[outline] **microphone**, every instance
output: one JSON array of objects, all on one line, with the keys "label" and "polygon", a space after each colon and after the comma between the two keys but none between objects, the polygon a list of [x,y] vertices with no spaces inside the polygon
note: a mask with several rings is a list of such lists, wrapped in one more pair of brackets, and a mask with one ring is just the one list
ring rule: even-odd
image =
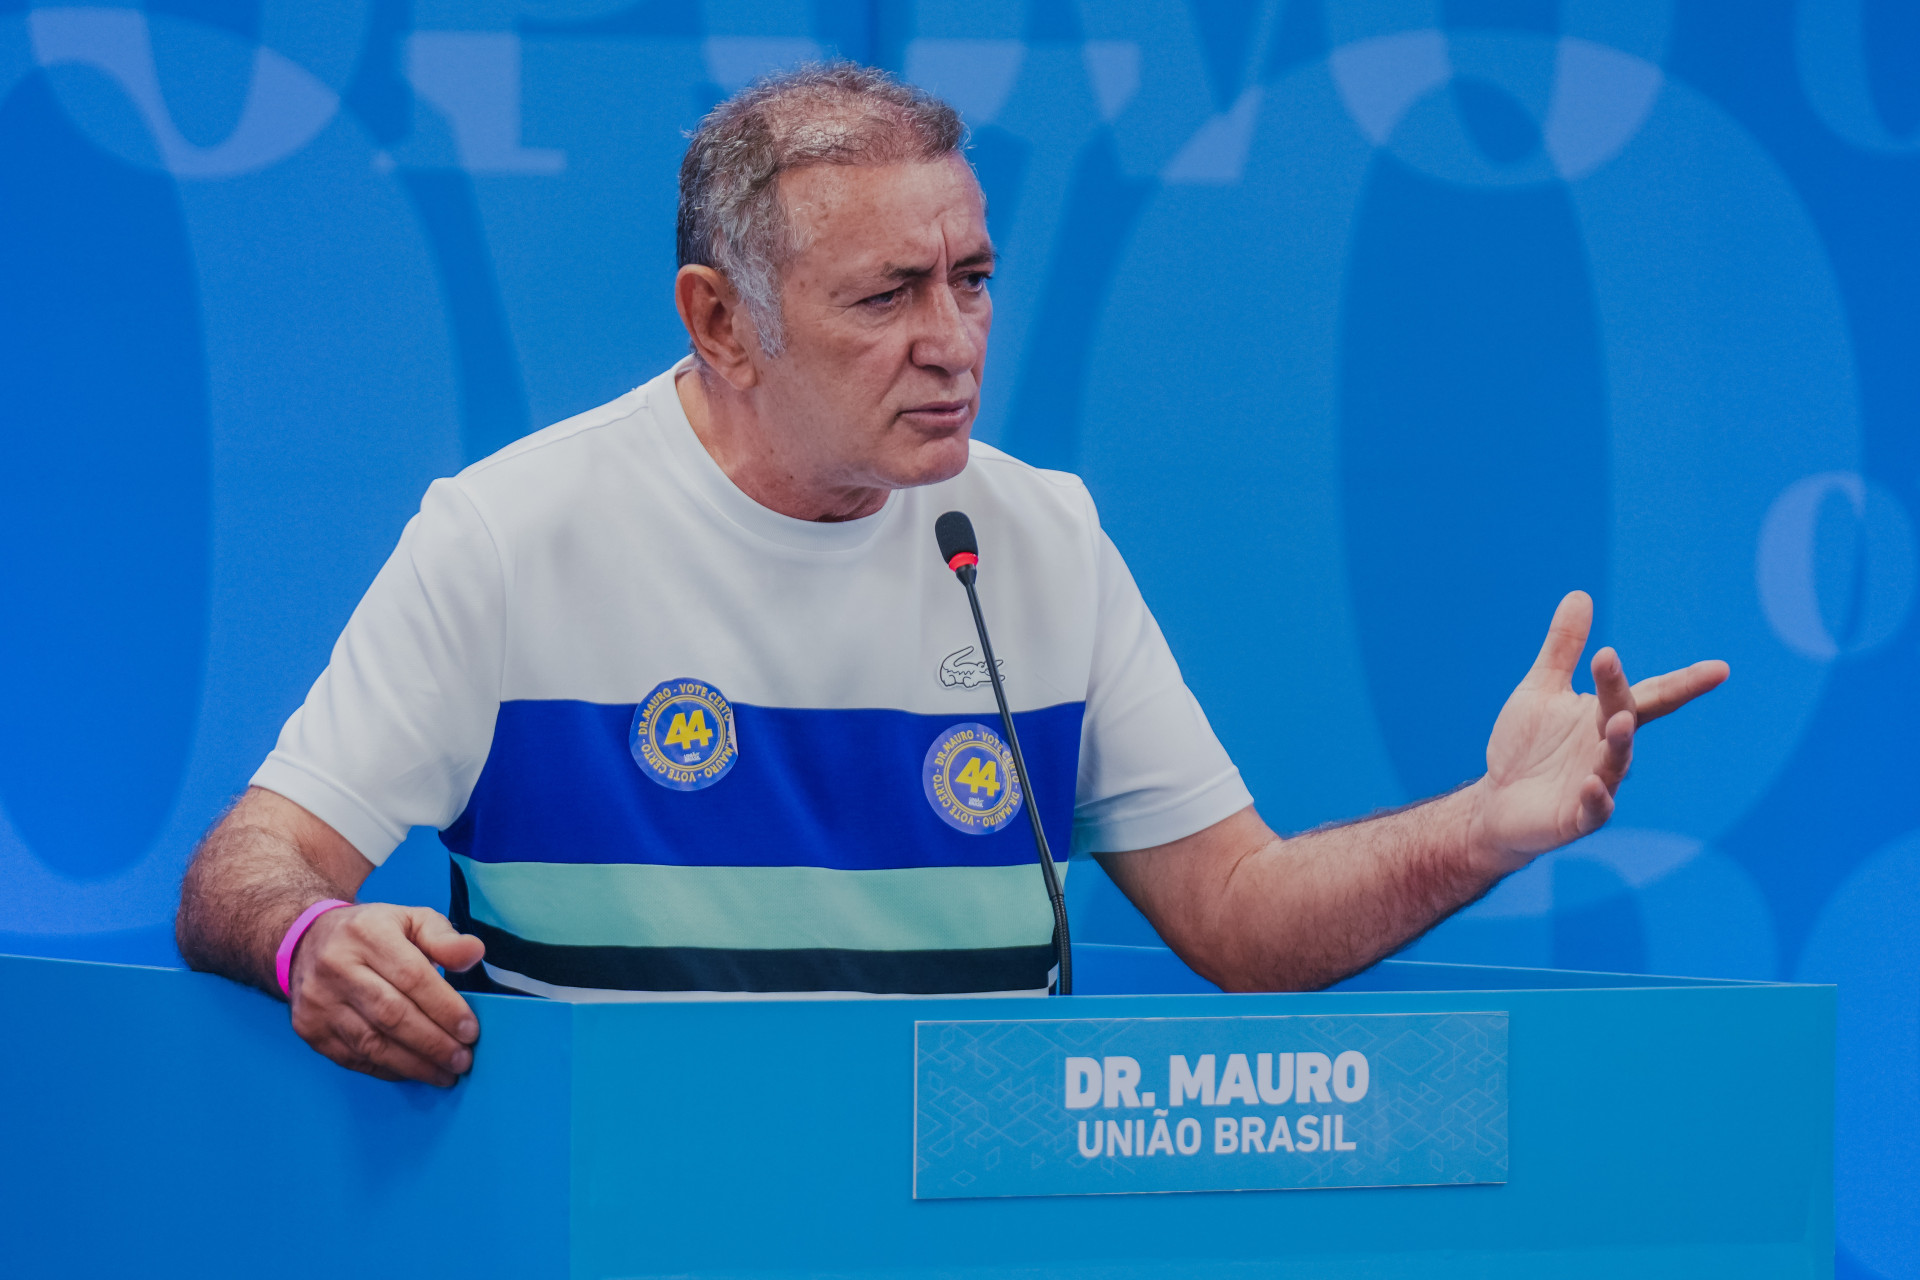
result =
[{"label": "microphone", "polygon": [[1057,993],[1072,995],[1072,963],[1067,914],[1060,882],[1038,811],[1037,797],[1029,778],[976,591],[978,545],[970,519],[962,512],[952,510],[938,517],[934,528],[940,554],[966,590],[987,670],[1018,780],[1027,800],[1027,809],[1055,925],[1054,940],[1058,970]]}]

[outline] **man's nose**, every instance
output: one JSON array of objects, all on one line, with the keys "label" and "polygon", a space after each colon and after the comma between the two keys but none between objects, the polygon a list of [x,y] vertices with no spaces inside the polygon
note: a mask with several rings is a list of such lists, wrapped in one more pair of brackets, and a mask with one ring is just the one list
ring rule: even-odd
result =
[{"label": "man's nose", "polygon": [[972,368],[979,361],[981,344],[973,320],[963,311],[957,291],[951,284],[939,283],[926,290],[920,318],[920,330],[915,337],[909,356],[915,364],[940,371],[949,376],[956,376]]}]

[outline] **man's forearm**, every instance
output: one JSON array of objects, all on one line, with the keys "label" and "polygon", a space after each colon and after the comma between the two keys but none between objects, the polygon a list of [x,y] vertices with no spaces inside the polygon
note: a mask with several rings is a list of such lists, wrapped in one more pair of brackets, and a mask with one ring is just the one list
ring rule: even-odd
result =
[{"label": "man's forearm", "polygon": [[[291,957],[290,998],[292,1028],[315,1049],[344,1066],[388,1079],[412,1079],[448,1086],[469,1068],[479,1027],[472,1010],[433,967],[464,970],[479,962],[485,951],[478,939],[457,933],[443,915],[425,908],[368,903],[318,916]],[[275,970],[276,951],[293,919],[316,902],[328,898],[352,900],[374,865],[333,828],[295,802],[265,789],[251,788],[205,839],[186,875],[176,929],[179,948],[193,968],[212,971],[281,996]]]},{"label": "man's forearm", "polygon": [[220,974],[280,996],[273,964],[279,941],[298,914],[315,900],[348,895],[309,864],[288,834],[246,821],[245,800],[202,841],[186,874],[176,924],[176,942],[191,968]]},{"label": "man's forearm", "polygon": [[1364,820],[1309,832],[1285,841],[1274,839],[1240,870],[1248,882],[1227,899],[1239,918],[1223,935],[1241,943],[1226,965],[1231,989],[1317,989],[1347,977],[1396,952],[1459,909],[1485,894],[1498,878],[1477,866],[1473,851],[1476,787],[1470,786],[1426,802]]},{"label": "man's forearm", "polygon": [[1280,840],[1249,809],[1220,825],[1216,847],[1182,853],[1155,851],[1129,866],[1140,855],[1118,855],[1107,860],[1122,888],[1146,909],[1149,902],[1186,904],[1184,909],[1148,913],[1170,946],[1200,973],[1228,990],[1314,990],[1340,980],[1391,954],[1488,890],[1499,878],[1475,852],[1478,783],[1409,808]]}]

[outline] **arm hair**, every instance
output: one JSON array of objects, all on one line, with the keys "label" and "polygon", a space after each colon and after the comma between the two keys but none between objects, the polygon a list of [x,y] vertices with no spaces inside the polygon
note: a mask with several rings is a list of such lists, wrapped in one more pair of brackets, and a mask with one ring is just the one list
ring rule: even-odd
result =
[{"label": "arm hair", "polygon": [[176,929],[176,945],[192,969],[216,973],[284,999],[274,971],[279,942],[296,917],[312,903],[327,898],[352,899],[372,867],[343,837],[295,803],[273,793],[253,787],[230,808],[201,841],[183,879]]},{"label": "arm hair", "polygon": [[1317,990],[1352,975],[1403,948],[1439,922],[1485,894],[1499,877],[1477,866],[1470,850],[1477,792],[1471,784],[1442,797],[1281,840],[1249,808],[1189,838],[1153,849],[1101,856],[1102,864],[1182,959],[1214,983],[1229,991]]}]

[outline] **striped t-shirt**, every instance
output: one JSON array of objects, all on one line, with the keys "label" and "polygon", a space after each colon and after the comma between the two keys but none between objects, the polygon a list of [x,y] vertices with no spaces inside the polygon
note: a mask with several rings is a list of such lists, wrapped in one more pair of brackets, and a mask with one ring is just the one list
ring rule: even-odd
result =
[{"label": "striped t-shirt", "polygon": [[[512,990],[575,999],[1045,991],[1050,980],[1052,926],[1024,805],[1037,804],[1056,853],[1140,849],[1196,833],[1250,803],[1244,785],[1204,718],[1078,478],[1032,468],[977,442],[961,475],[937,485],[894,492],[876,515],[841,523],[802,522],[763,508],[733,485],[692,432],[674,387],[684,363],[612,403],[541,431],[433,486],[337,642],[329,664],[252,781],[313,811],[377,865],[416,824],[438,827],[453,859],[453,922],[486,943],[485,977]],[[964,593],[936,552],[934,519],[952,508],[969,513],[982,545],[979,589],[1036,795],[1018,794]]]}]

